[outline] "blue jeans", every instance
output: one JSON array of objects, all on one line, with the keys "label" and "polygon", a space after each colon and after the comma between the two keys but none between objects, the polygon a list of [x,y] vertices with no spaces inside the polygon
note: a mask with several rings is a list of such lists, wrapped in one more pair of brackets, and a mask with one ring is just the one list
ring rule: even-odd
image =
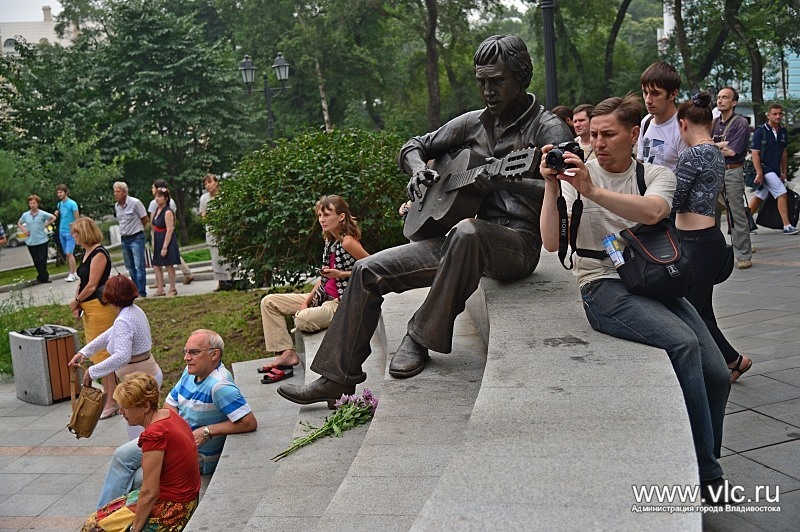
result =
[{"label": "blue jeans", "polygon": [[143,232],[130,236],[122,236],[121,243],[124,263],[132,280],[136,286],[140,296],[146,297],[146,281],[145,258],[145,234]]},{"label": "blue jeans", "polygon": [[723,357],[698,313],[686,299],[682,298],[663,302],[629,293],[620,280],[604,279],[589,283],[581,288],[585,312],[592,328],[605,334],[666,350],[682,390],[692,431],[701,482],[722,477],[722,469],[717,460],[720,454],[724,413],[730,389],[730,374]]},{"label": "blue jeans", "polygon": [[113,500],[128,493],[142,485],[142,452],[138,445],[138,437],[122,445],[115,450],[102,488],[97,507],[101,508]]}]

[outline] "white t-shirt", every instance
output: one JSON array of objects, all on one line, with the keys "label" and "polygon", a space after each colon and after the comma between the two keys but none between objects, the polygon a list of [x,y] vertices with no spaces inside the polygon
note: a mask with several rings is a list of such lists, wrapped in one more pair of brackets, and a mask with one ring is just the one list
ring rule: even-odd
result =
[{"label": "white t-shirt", "polygon": [[677,166],[679,156],[687,147],[680,136],[677,114],[662,124],[655,124],[654,119],[650,121],[648,128],[643,134],[645,123],[653,116],[648,114],[641,122],[641,128],[637,148],[638,158],[644,162],[664,166],[674,171]]},{"label": "white t-shirt", "polygon": [[[616,234],[623,248],[625,243],[619,235],[622,230],[634,226],[635,222],[627,220],[609,211],[582,195],[583,211],[579,225],[576,248],[600,251],[605,250],[602,241],[604,236],[610,233]],[[624,173],[610,173],[602,169],[596,159],[586,162],[593,184],[606,190],[627,194],[639,195],[635,172],[637,163],[632,160],[630,168]],[[676,178],[672,171],[664,167],[645,163],[645,196],[660,196],[671,206],[676,186]],[[591,281],[603,278],[620,279],[611,260],[607,257],[603,260],[580,257],[576,253],[573,271],[581,286]],[[566,202],[568,211],[571,217],[572,206],[577,196],[576,190],[567,183],[562,181],[562,192]]]}]

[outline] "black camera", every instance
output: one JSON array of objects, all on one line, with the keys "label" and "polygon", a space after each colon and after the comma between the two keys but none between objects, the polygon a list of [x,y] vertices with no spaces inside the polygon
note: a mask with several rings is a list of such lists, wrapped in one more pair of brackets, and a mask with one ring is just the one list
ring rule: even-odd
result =
[{"label": "black camera", "polygon": [[574,168],[575,166],[571,164],[565,164],[564,157],[564,153],[569,152],[575,154],[583,161],[583,151],[578,143],[571,141],[558,144],[545,155],[545,163],[548,168],[558,171],[560,171],[566,168]]}]

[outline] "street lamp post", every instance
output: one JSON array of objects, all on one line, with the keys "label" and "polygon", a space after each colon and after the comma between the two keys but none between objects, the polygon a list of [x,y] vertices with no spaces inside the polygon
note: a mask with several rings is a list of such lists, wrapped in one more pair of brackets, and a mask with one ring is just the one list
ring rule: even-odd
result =
[{"label": "street lamp post", "polygon": [[557,76],[556,72],[555,49],[554,20],[553,21],[554,0],[542,0],[540,4],[543,16],[543,34],[545,73],[546,91],[546,105],[549,110],[558,105]]},{"label": "street lamp post", "polygon": [[[274,138],[274,117],[272,111],[272,97],[280,95],[287,88],[287,82],[289,74],[289,64],[280,52],[279,52],[273,63],[272,67],[281,86],[273,88],[269,87],[268,76],[266,73],[263,75],[264,85],[263,89],[267,113],[268,125],[268,136],[270,140]],[[256,68],[249,55],[245,55],[243,60],[239,64],[239,70],[243,81],[247,87],[248,94],[252,94],[252,87],[254,83]]]}]

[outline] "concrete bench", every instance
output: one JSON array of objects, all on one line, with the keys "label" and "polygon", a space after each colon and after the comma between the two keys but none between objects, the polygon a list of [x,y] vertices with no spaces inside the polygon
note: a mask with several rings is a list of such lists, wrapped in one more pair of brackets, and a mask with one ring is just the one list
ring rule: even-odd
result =
[{"label": "concrete bench", "polygon": [[451,461],[415,523],[413,530],[456,528],[460,530],[508,529],[569,530],[701,530],[700,513],[642,515],[631,511],[635,502],[632,486],[697,485],[698,475],[689,422],[680,387],[664,351],[597,333],[590,328],[582,308],[576,281],[551,254],[544,256],[535,274],[521,282],[506,284],[487,279],[482,280],[488,323],[481,328],[489,331],[486,369],[461,450]]}]

